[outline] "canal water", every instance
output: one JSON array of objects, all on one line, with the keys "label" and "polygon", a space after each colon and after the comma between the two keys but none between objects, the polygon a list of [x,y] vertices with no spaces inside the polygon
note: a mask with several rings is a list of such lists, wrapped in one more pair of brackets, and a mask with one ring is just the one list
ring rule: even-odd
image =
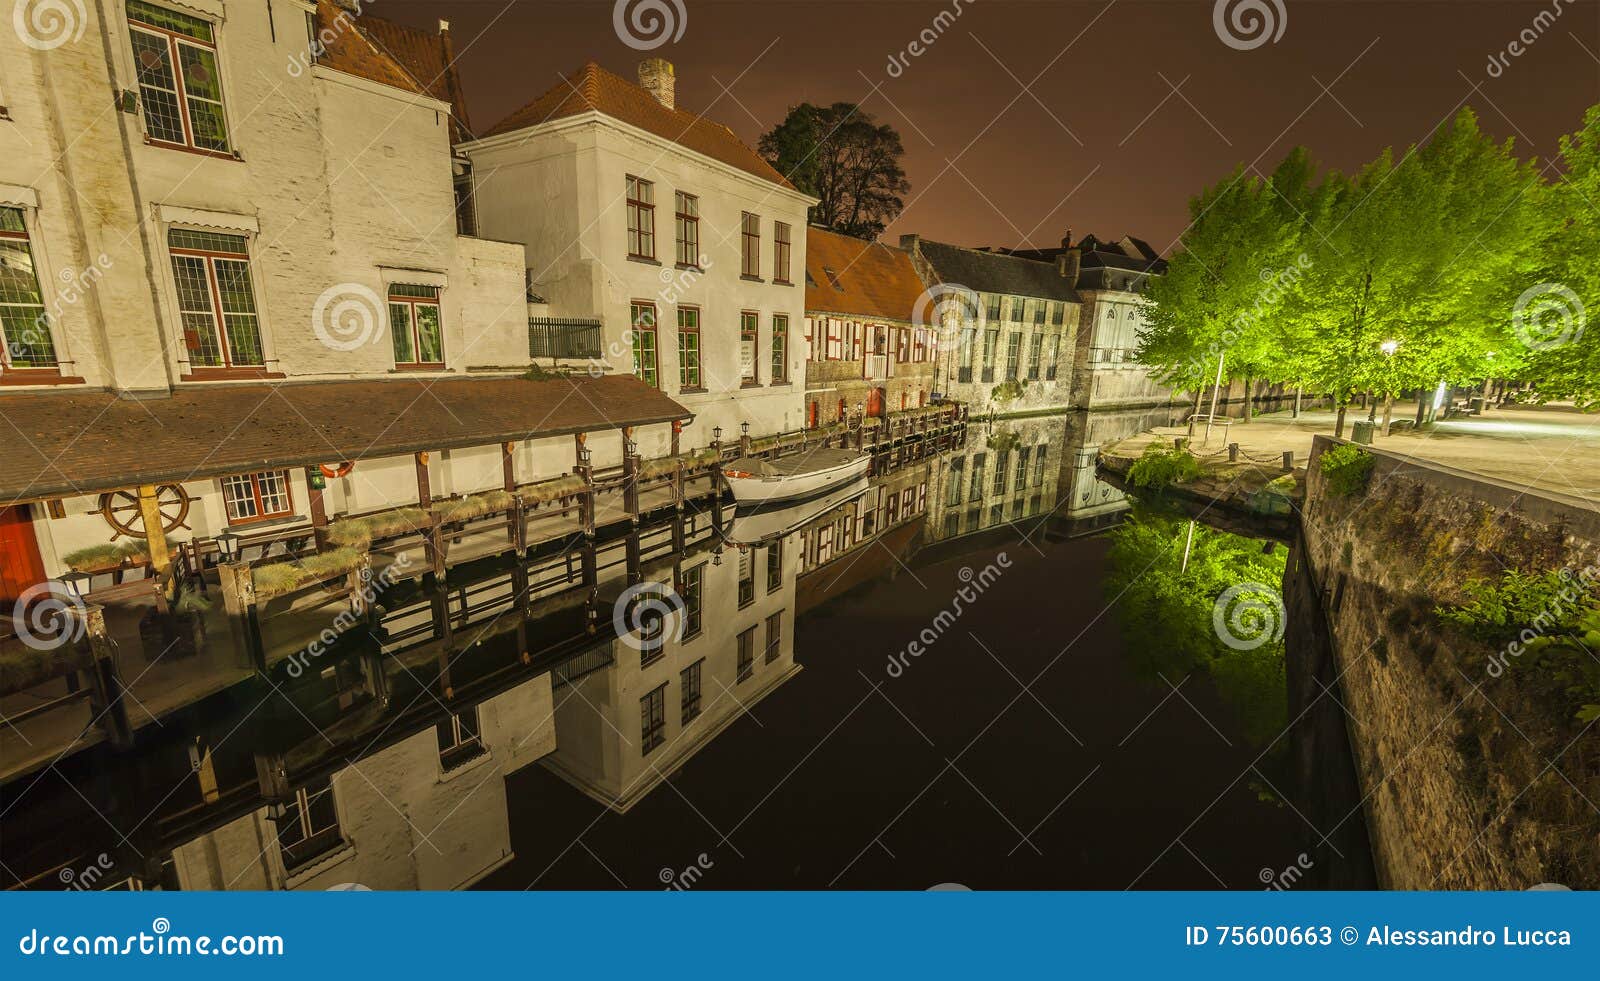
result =
[{"label": "canal water", "polygon": [[[402,581],[381,596],[383,629],[347,636],[313,659],[291,659],[139,730],[132,748],[95,743],[0,786],[0,865],[8,888],[930,889],[1291,889],[1370,882],[1365,842],[1321,837],[1329,822],[1306,804],[1319,773],[1298,768],[1280,641],[1243,652],[1214,645],[1209,598],[1179,595],[1207,560],[1205,591],[1229,575],[1282,576],[1270,545],[1201,530],[1193,567],[1177,567],[1181,522],[1139,510],[1093,473],[1097,443],[1167,421],[1164,411],[973,422],[962,446],[879,459],[872,481],[778,513],[744,515],[705,503],[604,529],[586,558],[568,541],[450,569],[448,582]],[[666,618],[648,616],[650,583],[670,584]],[[1331,752],[1315,764],[1343,774],[1350,762]]]},{"label": "canal water", "polygon": [[[1262,888],[1263,871],[1296,865],[1318,838],[1289,808],[1264,799],[1252,765],[1269,766],[1207,677],[1141,678],[1129,663],[1123,626],[1106,610],[1107,538],[1029,541],[1004,533],[950,549],[937,561],[911,561],[801,617],[794,644],[803,671],[737,721],[626,814],[614,814],[537,767],[513,775],[508,787],[516,859],[482,883],[488,888],[660,888],[697,863],[711,866],[693,879],[703,888],[921,888],[954,882],[976,889],[1171,889]],[[1010,563],[934,643],[891,676],[889,666],[985,568],[997,568],[1002,556]]]}]

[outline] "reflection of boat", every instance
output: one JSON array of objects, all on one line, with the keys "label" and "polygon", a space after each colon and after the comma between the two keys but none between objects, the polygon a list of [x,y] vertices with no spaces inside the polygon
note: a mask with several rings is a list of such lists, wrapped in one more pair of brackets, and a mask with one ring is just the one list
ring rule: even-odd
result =
[{"label": "reflection of boat", "polygon": [[810,498],[787,503],[780,507],[739,507],[735,512],[727,534],[728,540],[736,545],[756,544],[796,531],[819,516],[867,492],[871,485],[867,477],[863,476],[844,486]]},{"label": "reflection of boat", "polygon": [[817,447],[773,459],[739,458],[723,466],[723,475],[738,504],[751,504],[793,500],[812,497],[864,475],[870,462],[870,455],[854,450]]}]

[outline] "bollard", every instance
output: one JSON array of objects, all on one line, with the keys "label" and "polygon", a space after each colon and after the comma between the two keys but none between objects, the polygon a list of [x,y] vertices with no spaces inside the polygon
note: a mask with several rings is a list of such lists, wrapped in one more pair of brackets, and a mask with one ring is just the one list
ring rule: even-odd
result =
[{"label": "bollard", "polygon": [[1282,455],[1283,461],[1283,469],[1287,472],[1292,472],[1295,466],[1294,459],[1295,455],[1293,450],[1288,451],[1284,451]]},{"label": "bollard", "polygon": [[1229,463],[1237,462],[1240,449],[1240,444],[1233,442],[1228,445]]}]

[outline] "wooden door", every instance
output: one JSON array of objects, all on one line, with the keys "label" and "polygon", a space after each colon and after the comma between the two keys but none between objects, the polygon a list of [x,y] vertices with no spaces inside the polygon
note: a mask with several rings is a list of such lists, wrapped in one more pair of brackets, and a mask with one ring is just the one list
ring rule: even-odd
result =
[{"label": "wooden door", "polygon": [[0,612],[7,611],[24,590],[45,580],[43,564],[34,534],[29,505],[18,505],[0,508]]},{"label": "wooden door", "polygon": [[882,417],[885,412],[885,392],[883,388],[872,388],[869,393],[866,415],[873,417]]}]

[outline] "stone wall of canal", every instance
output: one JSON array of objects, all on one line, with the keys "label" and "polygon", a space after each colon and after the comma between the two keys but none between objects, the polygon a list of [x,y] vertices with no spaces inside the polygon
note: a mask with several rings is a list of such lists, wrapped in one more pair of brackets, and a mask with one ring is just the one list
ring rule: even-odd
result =
[{"label": "stone wall of canal", "polygon": [[[1600,884],[1600,726],[1579,722],[1560,685],[1520,666],[1494,672],[1489,664],[1503,649],[1470,638],[1440,622],[1436,609],[1465,601],[1464,584],[1473,579],[1499,580],[1503,570],[1579,570],[1600,563],[1600,513],[1579,499],[1538,492],[1377,451],[1367,491],[1341,498],[1329,492],[1318,464],[1333,441],[1319,437],[1310,467],[1300,538],[1284,584],[1290,625],[1286,636],[1294,712],[1337,697],[1355,767],[1355,787],[1327,785],[1311,819],[1336,844],[1364,819],[1381,886],[1408,889],[1523,889],[1548,881],[1591,890]],[[1301,767],[1315,773],[1316,756],[1343,750],[1328,715],[1307,711],[1297,730]]]}]

